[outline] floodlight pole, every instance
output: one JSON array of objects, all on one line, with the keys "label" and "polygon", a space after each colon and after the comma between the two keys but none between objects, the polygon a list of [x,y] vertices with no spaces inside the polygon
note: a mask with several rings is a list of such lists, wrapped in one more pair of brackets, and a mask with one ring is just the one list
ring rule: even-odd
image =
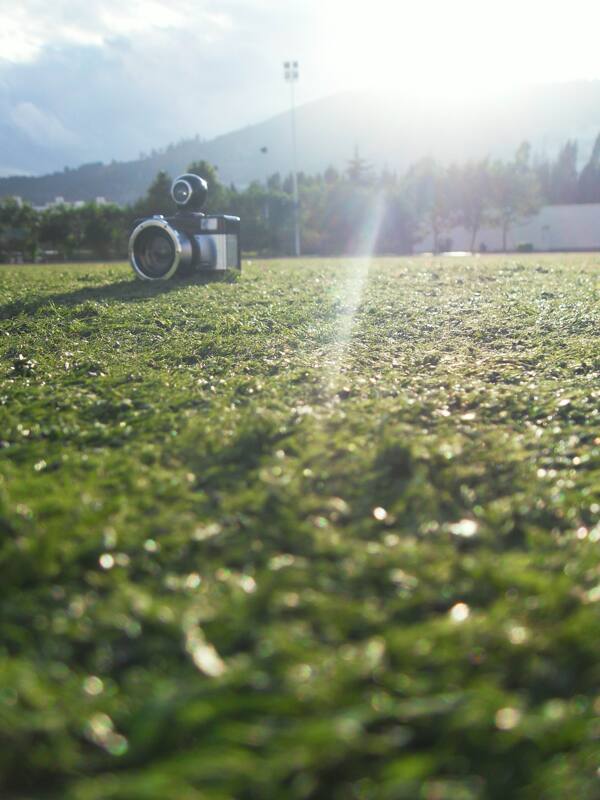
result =
[{"label": "floodlight pole", "polygon": [[286,82],[290,83],[291,105],[292,146],[293,166],[292,176],[293,184],[294,224],[294,251],[296,256],[300,256],[301,252],[300,239],[300,226],[299,201],[297,171],[297,150],[296,127],[295,100],[295,84],[299,77],[299,66],[297,61],[291,62],[284,62],[284,75]]}]

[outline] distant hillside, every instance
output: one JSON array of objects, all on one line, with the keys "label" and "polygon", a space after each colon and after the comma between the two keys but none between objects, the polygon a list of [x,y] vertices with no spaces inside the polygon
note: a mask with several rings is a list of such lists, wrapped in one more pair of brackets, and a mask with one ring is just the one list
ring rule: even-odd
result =
[{"label": "distant hillside", "polygon": [[[462,102],[419,100],[405,96],[375,95],[364,93],[343,93],[298,107],[297,114],[299,168],[310,173],[322,170],[331,164],[342,168],[355,148],[377,168],[402,169],[420,157],[433,156],[444,162],[486,156],[508,156],[525,138],[533,144],[534,154],[552,156],[569,137],[579,140],[581,157],[586,157],[600,128],[600,80],[534,87],[507,94],[473,98]],[[68,201],[93,199],[98,195],[120,203],[130,202],[142,195],[157,172],[162,168],[174,176],[192,160],[205,159],[217,165],[222,181],[242,186],[277,171],[288,172],[290,167],[290,113],[284,113],[260,123],[208,141],[188,140],[136,161],[90,164],[40,177],[10,177],[0,179],[0,196],[18,195],[35,204],[42,204],[62,195]]]}]

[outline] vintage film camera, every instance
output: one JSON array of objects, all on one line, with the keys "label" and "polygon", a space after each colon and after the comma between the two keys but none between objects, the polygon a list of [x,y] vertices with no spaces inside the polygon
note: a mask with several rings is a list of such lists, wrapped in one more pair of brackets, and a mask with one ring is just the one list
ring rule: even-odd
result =
[{"label": "vintage film camera", "polygon": [[129,260],[136,274],[143,280],[165,280],[175,277],[188,277],[193,275],[241,269],[241,258],[239,242],[240,217],[224,215],[206,215],[200,211],[206,199],[208,188],[206,181],[199,176],[189,173],[176,178],[171,188],[171,197],[179,209],[174,216],[157,215],[136,221],[129,239]]}]

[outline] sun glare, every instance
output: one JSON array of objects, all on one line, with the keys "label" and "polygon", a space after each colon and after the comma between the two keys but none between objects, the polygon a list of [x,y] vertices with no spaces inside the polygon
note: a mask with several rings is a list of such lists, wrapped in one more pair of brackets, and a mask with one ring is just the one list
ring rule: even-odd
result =
[{"label": "sun glare", "polygon": [[332,394],[338,391],[340,379],[343,375],[348,360],[349,352],[356,325],[356,320],[373,260],[377,241],[381,228],[385,208],[382,194],[378,195],[356,236],[355,241],[351,243],[351,251],[355,257],[350,262],[340,286],[336,289],[341,306],[335,339],[332,343],[332,357],[325,365],[326,382]]},{"label": "sun glare", "polygon": [[408,94],[433,94],[451,98],[466,96],[486,90],[505,89],[520,85],[546,81],[597,77],[599,70],[593,32],[600,21],[600,9],[586,0],[573,0],[568,17],[555,6],[533,0],[525,3],[509,0],[501,4],[476,0],[424,0],[420,4],[374,0],[367,4],[342,4],[341,0],[326,5],[321,34],[331,42],[331,31],[338,29],[335,48],[327,47],[327,70],[338,83],[358,88],[396,89]]}]

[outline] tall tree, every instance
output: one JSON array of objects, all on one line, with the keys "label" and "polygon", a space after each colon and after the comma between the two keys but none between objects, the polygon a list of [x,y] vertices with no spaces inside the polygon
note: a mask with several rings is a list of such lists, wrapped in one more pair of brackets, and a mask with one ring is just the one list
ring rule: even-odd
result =
[{"label": "tall tree", "polygon": [[600,133],[596,140],[589,160],[581,172],[578,184],[578,201],[582,203],[591,203],[600,202]]},{"label": "tall tree", "polygon": [[469,162],[460,169],[458,175],[457,204],[457,211],[458,221],[470,233],[470,250],[475,251],[477,235],[482,226],[489,222],[492,204],[492,181],[489,161],[487,159],[477,162]]},{"label": "tall tree", "polygon": [[50,208],[43,212],[40,227],[40,241],[51,249],[59,251],[65,258],[70,259],[74,256],[75,252],[81,248],[85,240],[84,223],[80,209],[61,204]]},{"label": "tall tree", "polygon": [[538,210],[540,202],[539,187],[534,173],[528,164],[528,160],[523,160],[523,154],[520,149],[511,163],[495,162],[492,168],[491,177],[493,204],[491,218],[493,223],[502,229],[502,250],[507,251],[508,233],[511,227],[523,221]]},{"label": "tall tree", "polygon": [[327,185],[334,185],[339,181],[340,177],[339,173],[334,167],[330,165],[326,169],[324,173],[324,180]]},{"label": "tall tree", "polygon": [[352,158],[348,161],[346,169],[346,175],[348,179],[357,185],[369,185],[373,179],[373,172],[371,164],[360,156],[358,147],[356,145]]},{"label": "tall tree", "polygon": [[544,202],[548,203],[550,199],[551,169],[551,164],[547,158],[544,158],[539,160],[534,164],[533,169],[539,188],[541,198]]},{"label": "tall tree", "polygon": [[117,206],[110,204],[99,205],[95,203],[88,203],[79,212],[83,225],[83,242],[85,247],[90,249],[94,254],[104,259],[117,255],[124,244],[124,234],[121,222],[122,213]]},{"label": "tall tree", "polygon": [[577,162],[578,146],[576,141],[570,140],[565,143],[551,169],[550,175],[549,200],[551,204],[568,204],[577,202],[578,188],[578,181]]},{"label": "tall tree", "polygon": [[8,254],[18,252],[27,259],[34,260],[38,248],[39,232],[39,216],[29,204],[23,203],[11,196],[0,201],[0,251]]},{"label": "tall tree", "polygon": [[434,252],[445,249],[449,232],[457,220],[457,206],[453,178],[457,168],[446,169],[432,159],[423,159],[408,170],[403,183],[404,190],[413,215],[420,221],[423,227],[421,238],[427,233],[431,233]]},{"label": "tall tree", "polygon": [[137,214],[157,214],[166,213],[173,209],[173,201],[170,193],[172,180],[166,171],[159,171],[148,189],[146,194],[136,205]]},{"label": "tall tree", "polygon": [[266,183],[268,190],[274,192],[278,192],[282,190],[282,182],[281,175],[278,171],[269,176]]}]

